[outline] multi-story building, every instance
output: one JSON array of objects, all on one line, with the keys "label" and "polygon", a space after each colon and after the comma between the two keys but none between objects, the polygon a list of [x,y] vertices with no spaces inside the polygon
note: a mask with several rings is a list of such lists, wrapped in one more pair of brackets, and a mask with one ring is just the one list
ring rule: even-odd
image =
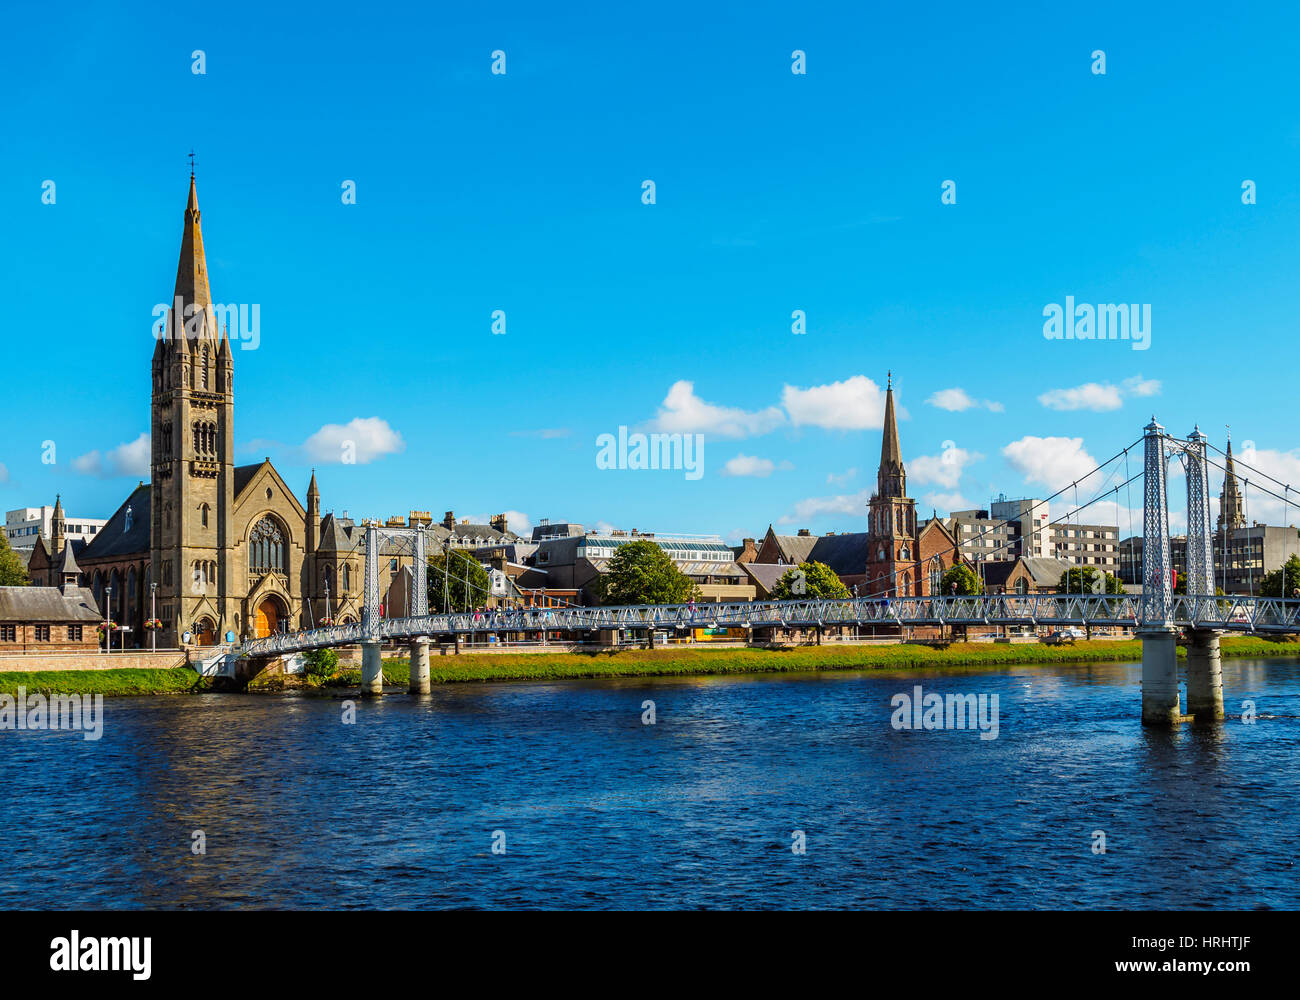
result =
[{"label": "multi-story building", "polygon": [[[54,506],[45,505],[38,507],[26,507],[6,512],[5,533],[10,546],[14,550],[33,548],[38,538],[50,542]],[[106,524],[108,520],[65,515],[65,532],[68,539],[73,540],[90,541]]]},{"label": "multi-story building", "polygon": [[589,599],[593,597],[590,587],[607,569],[618,547],[636,541],[652,541],[664,551],[682,573],[689,577],[699,588],[701,600],[710,602],[754,600],[756,590],[745,571],[737,564],[731,549],[719,536],[668,534],[613,529],[604,531],[593,530],[580,534],[544,534],[537,538],[537,547],[530,560],[534,568],[545,571],[548,588],[559,590],[582,590]]}]

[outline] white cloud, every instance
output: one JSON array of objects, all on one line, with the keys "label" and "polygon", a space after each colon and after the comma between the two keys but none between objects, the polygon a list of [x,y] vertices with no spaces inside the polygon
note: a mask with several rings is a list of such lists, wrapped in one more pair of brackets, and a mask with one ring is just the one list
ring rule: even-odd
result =
[{"label": "white cloud", "polygon": [[769,459],[745,455],[741,453],[728,460],[724,465],[720,474],[724,476],[737,477],[756,477],[763,478],[770,476],[772,472],[779,470],[786,471],[794,467],[790,462],[784,461],[778,464]]},{"label": "white cloud", "polygon": [[72,464],[75,471],[98,478],[109,478],[131,476],[141,479],[148,478],[150,473],[150,439],[148,433],[142,433],[134,441],[121,444],[109,450],[106,454],[93,450],[74,459]]},{"label": "white cloud", "polygon": [[[1300,449],[1285,452],[1272,449],[1258,449],[1248,442],[1233,449],[1239,489],[1243,494],[1247,522],[1261,521],[1274,525],[1300,524]],[[1218,517],[1218,496],[1221,491],[1224,476],[1219,467],[1225,464],[1224,456],[1211,449],[1209,457],[1211,481],[1213,494],[1212,512]],[[1266,479],[1262,473],[1291,486],[1290,490]],[[1263,492],[1263,487],[1285,499],[1279,499]]]},{"label": "white cloud", "polygon": [[919,456],[911,459],[905,463],[912,481],[918,484],[932,483],[951,489],[956,487],[966,466],[985,457],[982,454],[955,447],[951,442],[946,442],[947,446],[938,456]]},{"label": "white cloud", "polygon": [[1026,436],[1005,446],[1001,453],[1016,471],[1021,474],[1027,484],[1040,484],[1055,492],[1079,479],[1081,490],[1085,485],[1083,478],[1099,464],[1084,448],[1082,438]]},{"label": "white cloud", "polygon": [[706,433],[724,437],[739,438],[767,433],[784,423],[785,417],[779,408],[774,406],[755,412],[748,412],[738,408],[720,406],[706,402],[696,395],[691,381],[679,380],[672,385],[651,425],[652,430],[670,433]]},{"label": "white cloud", "polygon": [[783,516],[778,520],[779,524],[787,525],[797,523],[804,524],[817,517],[828,514],[845,515],[865,518],[867,505],[872,491],[865,489],[856,494],[807,498],[796,503],[791,514]]},{"label": "white cloud", "polygon": [[[782,402],[795,427],[806,425],[835,430],[880,429],[883,425],[885,401],[885,391],[865,375],[856,375],[844,380],[805,389],[786,384],[783,389]],[[906,418],[906,411],[899,408],[899,418]]]},{"label": "white cloud", "polygon": [[1126,395],[1133,397],[1146,397],[1158,394],[1161,390],[1162,384],[1159,380],[1145,379],[1138,375],[1124,380],[1123,387]]},{"label": "white cloud", "polygon": [[1146,379],[1139,375],[1125,379],[1120,387],[1109,383],[1086,383],[1075,387],[1049,390],[1038,397],[1040,404],[1051,409],[1062,411],[1090,410],[1096,412],[1106,412],[1119,409],[1126,398],[1143,398],[1159,394],[1162,385],[1159,380]]},{"label": "white cloud", "polygon": [[347,464],[367,464],[386,455],[403,452],[406,446],[401,434],[393,429],[386,421],[378,417],[355,418],[345,425],[326,424],[305,441],[301,450],[308,459],[324,463],[343,463],[347,457]]},{"label": "white cloud", "polygon": [[1004,412],[1003,404],[988,400],[979,401],[972,398],[960,386],[936,391],[925,401],[928,404],[950,412],[963,412],[969,409],[982,407],[994,412]]},{"label": "white cloud", "polygon": [[855,467],[847,470],[843,474],[828,473],[826,480],[827,484],[834,485],[843,485],[857,476],[858,471]]},{"label": "white cloud", "polygon": [[[529,517],[521,511],[515,510],[501,511],[507,519],[507,529],[516,534],[524,536],[530,535],[533,526]],[[489,524],[492,516],[485,514],[473,514],[467,516],[470,523],[477,524]]]},{"label": "white cloud", "polygon": [[1088,383],[1076,387],[1050,390],[1038,396],[1038,401],[1045,407],[1060,411],[1074,411],[1083,409],[1099,412],[1116,410],[1122,406],[1122,397],[1120,389],[1110,384]]},{"label": "white cloud", "polygon": [[[945,514],[957,510],[967,510],[974,509],[974,505],[958,492],[951,493],[934,493],[926,494],[923,498],[923,506],[928,506],[937,511]],[[925,516],[919,513],[918,517]]]}]

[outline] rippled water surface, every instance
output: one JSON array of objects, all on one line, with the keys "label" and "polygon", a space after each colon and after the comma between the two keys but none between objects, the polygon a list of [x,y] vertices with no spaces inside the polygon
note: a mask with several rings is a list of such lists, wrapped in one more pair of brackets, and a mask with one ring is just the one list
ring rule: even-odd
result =
[{"label": "rippled water surface", "polygon": [[[943,674],[828,674],[447,686],[422,701],[401,694],[358,705],[355,725],[341,725],[343,701],[325,698],[221,695],[108,700],[104,739],[91,743],[72,733],[0,733],[0,907],[389,908],[448,907],[1296,908],[1299,904],[1300,666],[1294,660],[1224,663],[1229,722],[1211,729],[1144,730],[1139,724],[1139,666],[1086,665]],[[917,684],[940,693],[998,694],[1001,723],[997,740],[980,740],[975,732],[905,732],[890,727],[890,697]],[[1237,718],[1245,698],[1255,700],[1262,718],[1252,726]],[[657,725],[641,724],[645,699],[656,702]],[[791,852],[793,830],[805,831],[806,855]],[[206,834],[206,856],[190,852],[195,830]],[[1091,850],[1097,829],[1107,836],[1104,856]],[[505,832],[505,854],[490,849],[497,830]]]}]

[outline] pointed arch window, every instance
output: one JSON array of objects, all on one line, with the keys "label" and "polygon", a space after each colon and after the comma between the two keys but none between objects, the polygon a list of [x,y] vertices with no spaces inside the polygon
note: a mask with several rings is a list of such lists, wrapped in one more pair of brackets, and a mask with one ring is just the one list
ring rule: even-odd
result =
[{"label": "pointed arch window", "polygon": [[253,528],[250,539],[249,569],[258,574],[269,572],[286,573],[286,549],[287,537],[276,520],[268,516],[262,518]]},{"label": "pointed arch window", "polygon": [[942,562],[937,556],[930,561],[929,570],[929,586],[930,594],[935,596],[940,595],[941,589],[941,581],[944,570]]}]

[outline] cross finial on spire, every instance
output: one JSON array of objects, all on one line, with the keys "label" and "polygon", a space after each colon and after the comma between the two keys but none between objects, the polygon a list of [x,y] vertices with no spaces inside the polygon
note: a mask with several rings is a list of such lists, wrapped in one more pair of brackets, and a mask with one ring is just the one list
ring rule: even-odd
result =
[{"label": "cross finial on spire", "polygon": [[892,389],[892,369],[887,372],[887,389]]},{"label": "cross finial on spire", "polygon": [[191,172],[191,179],[193,180],[195,176],[195,154],[192,148],[189,154],[188,154],[190,162]]}]

